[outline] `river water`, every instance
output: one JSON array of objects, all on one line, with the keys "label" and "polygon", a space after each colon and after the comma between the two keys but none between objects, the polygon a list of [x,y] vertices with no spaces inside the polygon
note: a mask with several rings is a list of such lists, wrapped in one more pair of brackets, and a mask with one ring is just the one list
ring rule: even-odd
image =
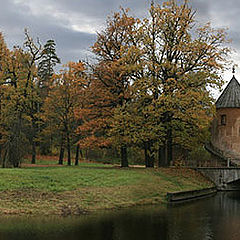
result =
[{"label": "river water", "polygon": [[240,192],[223,192],[209,198],[172,206],[162,207],[151,206],[111,212],[104,212],[98,215],[84,216],[76,218],[44,218],[40,219],[28,218],[0,218],[0,240],[31,240],[37,239],[66,240],[74,240],[78,239],[85,240],[163,240],[240,240]]}]

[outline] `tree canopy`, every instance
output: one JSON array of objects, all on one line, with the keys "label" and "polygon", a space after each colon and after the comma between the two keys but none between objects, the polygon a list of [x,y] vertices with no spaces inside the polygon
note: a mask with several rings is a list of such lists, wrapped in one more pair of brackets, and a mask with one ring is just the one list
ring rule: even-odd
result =
[{"label": "tree canopy", "polygon": [[123,9],[108,19],[106,29],[98,34],[98,38],[92,50],[98,57],[98,76],[94,78],[94,82],[101,82],[105,98],[109,100],[109,94],[117,94],[117,98],[113,102],[109,119],[103,124],[108,126],[108,132],[113,144],[129,146],[136,144],[142,146],[145,150],[146,165],[152,167],[157,150],[159,153],[159,165],[169,165],[172,160],[173,148],[175,144],[188,149],[195,145],[188,142],[200,143],[204,138],[205,130],[209,125],[214,113],[213,100],[210,91],[210,87],[219,87],[223,83],[220,74],[227,62],[226,58],[229,50],[226,46],[227,40],[225,29],[213,29],[209,23],[198,27],[195,18],[195,13],[186,1],[180,5],[175,1],[167,1],[162,4],[152,4],[149,10],[149,16],[141,20],[131,16]]},{"label": "tree canopy", "polygon": [[137,147],[144,154],[146,167],[153,167],[157,159],[159,166],[169,166],[174,159],[174,149],[179,148],[190,150],[195,146],[204,142],[208,135],[208,128],[214,113],[214,100],[211,94],[211,89],[220,87],[223,83],[221,73],[228,62],[227,57],[229,52],[227,35],[225,29],[213,29],[210,23],[200,24],[196,21],[196,13],[186,1],[179,3],[174,0],[170,0],[159,4],[152,2],[147,17],[141,19],[131,15],[129,9],[122,9],[107,18],[105,27],[102,31],[98,32],[96,41],[92,48],[92,52],[95,56],[94,63],[90,63],[82,61],[68,63],[58,72],[54,71],[60,60],[56,53],[56,45],[54,40],[48,40],[43,46],[39,40],[34,41],[26,30],[23,47],[14,47],[11,51],[6,45],[2,34],[0,34],[0,153],[3,165],[11,164],[17,167],[24,155],[31,152],[32,156],[32,163],[36,163],[36,152],[48,153],[55,149],[59,149],[59,163],[63,164],[64,149],[68,150],[68,164],[71,165],[71,153],[76,145],[76,165],[79,151],[83,149],[115,149],[121,154],[121,167],[127,167],[129,149]]}]

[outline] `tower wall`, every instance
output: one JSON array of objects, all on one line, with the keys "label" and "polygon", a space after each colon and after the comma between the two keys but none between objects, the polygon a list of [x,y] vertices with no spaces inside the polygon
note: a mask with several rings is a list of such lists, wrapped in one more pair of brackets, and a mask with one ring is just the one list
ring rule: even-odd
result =
[{"label": "tower wall", "polygon": [[212,129],[212,144],[224,152],[226,157],[232,157],[239,158],[240,156],[240,108],[218,108],[217,111],[216,117],[213,122]]}]

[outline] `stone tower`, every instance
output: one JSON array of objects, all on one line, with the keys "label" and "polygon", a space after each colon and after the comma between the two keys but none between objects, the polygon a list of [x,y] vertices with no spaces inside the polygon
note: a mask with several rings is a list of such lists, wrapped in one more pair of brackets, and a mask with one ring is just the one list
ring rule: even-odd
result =
[{"label": "stone tower", "polygon": [[218,99],[216,103],[216,117],[213,122],[212,129],[212,137],[211,141],[213,146],[217,149],[221,150],[224,156],[233,160],[239,160],[240,164],[240,85],[234,75],[231,80]]}]

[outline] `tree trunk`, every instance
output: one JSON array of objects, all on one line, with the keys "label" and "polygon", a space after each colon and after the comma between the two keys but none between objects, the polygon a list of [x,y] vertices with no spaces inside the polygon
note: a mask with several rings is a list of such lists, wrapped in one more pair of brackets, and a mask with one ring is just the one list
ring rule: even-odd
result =
[{"label": "tree trunk", "polygon": [[71,151],[70,140],[69,133],[67,133],[67,146],[68,160],[68,166],[71,166]]},{"label": "tree trunk", "polygon": [[144,144],[144,148],[145,162],[145,167],[147,168],[149,165],[149,160],[148,149],[146,141]]},{"label": "tree trunk", "polygon": [[83,152],[81,148],[80,151],[79,149],[81,159],[83,159]]},{"label": "tree trunk", "polygon": [[167,151],[166,142],[164,145],[160,146],[159,145],[158,156],[158,166],[161,167],[167,167],[168,165],[167,153],[166,149]]},{"label": "tree trunk", "polygon": [[32,152],[32,159],[31,163],[34,164],[36,163],[36,143],[35,141],[38,130],[38,126],[32,114],[31,116],[32,122],[31,120],[32,126],[32,131],[31,129],[32,133],[31,136]]},{"label": "tree trunk", "polygon": [[2,162],[2,168],[5,168],[6,167],[7,153],[8,150],[6,149],[4,153],[3,159]]},{"label": "tree trunk", "polygon": [[79,144],[77,144],[76,151],[75,164],[75,166],[77,166],[79,162],[79,152],[80,148]]},{"label": "tree trunk", "polygon": [[17,121],[15,124],[13,133],[12,137],[10,141],[10,147],[8,151],[8,155],[9,161],[13,166],[14,167],[19,167],[19,165],[21,161],[23,156],[22,152],[23,143],[21,134],[22,130],[22,112],[20,112],[17,117]]},{"label": "tree trunk", "polygon": [[3,159],[2,154],[2,145],[0,143],[0,163],[1,163]]},{"label": "tree trunk", "polygon": [[145,142],[144,144],[145,160],[145,164],[146,168],[153,168],[154,166],[154,156],[152,148],[152,143],[150,142]]},{"label": "tree trunk", "polygon": [[63,165],[64,151],[64,139],[63,135],[61,140],[60,151],[59,160],[58,164]]},{"label": "tree trunk", "polygon": [[168,130],[167,139],[167,161],[169,167],[171,163],[172,164],[173,157],[172,142],[172,129],[170,129]]},{"label": "tree trunk", "polygon": [[31,163],[34,164],[36,163],[36,144],[34,140],[32,140],[32,159]]},{"label": "tree trunk", "polygon": [[87,160],[89,160],[90,162],[89,155],[89,149],[86,149],[85,154],[86,161]]},{"label": "tree trunk", "polygon": [[59,162],[58,164],[63,165],[64,151],[65,150],[63,146],[60,148]]},{"label": "tree trunk", "polygon": [[[0,144],[0,163],[2,162],[2,158],[3,158],[2,154],[3,150],[2,152],[3,148],[2,144]],[[2,139],[2,135],[0,132],[0,141]],[[1,103],[0,105],[0,110],[1,108]]]},{"label": "tree trunk", "polygon": [[125,146],[121,146],[121,167],[128,167],[128,163],[127,152],[127,147]]}]

